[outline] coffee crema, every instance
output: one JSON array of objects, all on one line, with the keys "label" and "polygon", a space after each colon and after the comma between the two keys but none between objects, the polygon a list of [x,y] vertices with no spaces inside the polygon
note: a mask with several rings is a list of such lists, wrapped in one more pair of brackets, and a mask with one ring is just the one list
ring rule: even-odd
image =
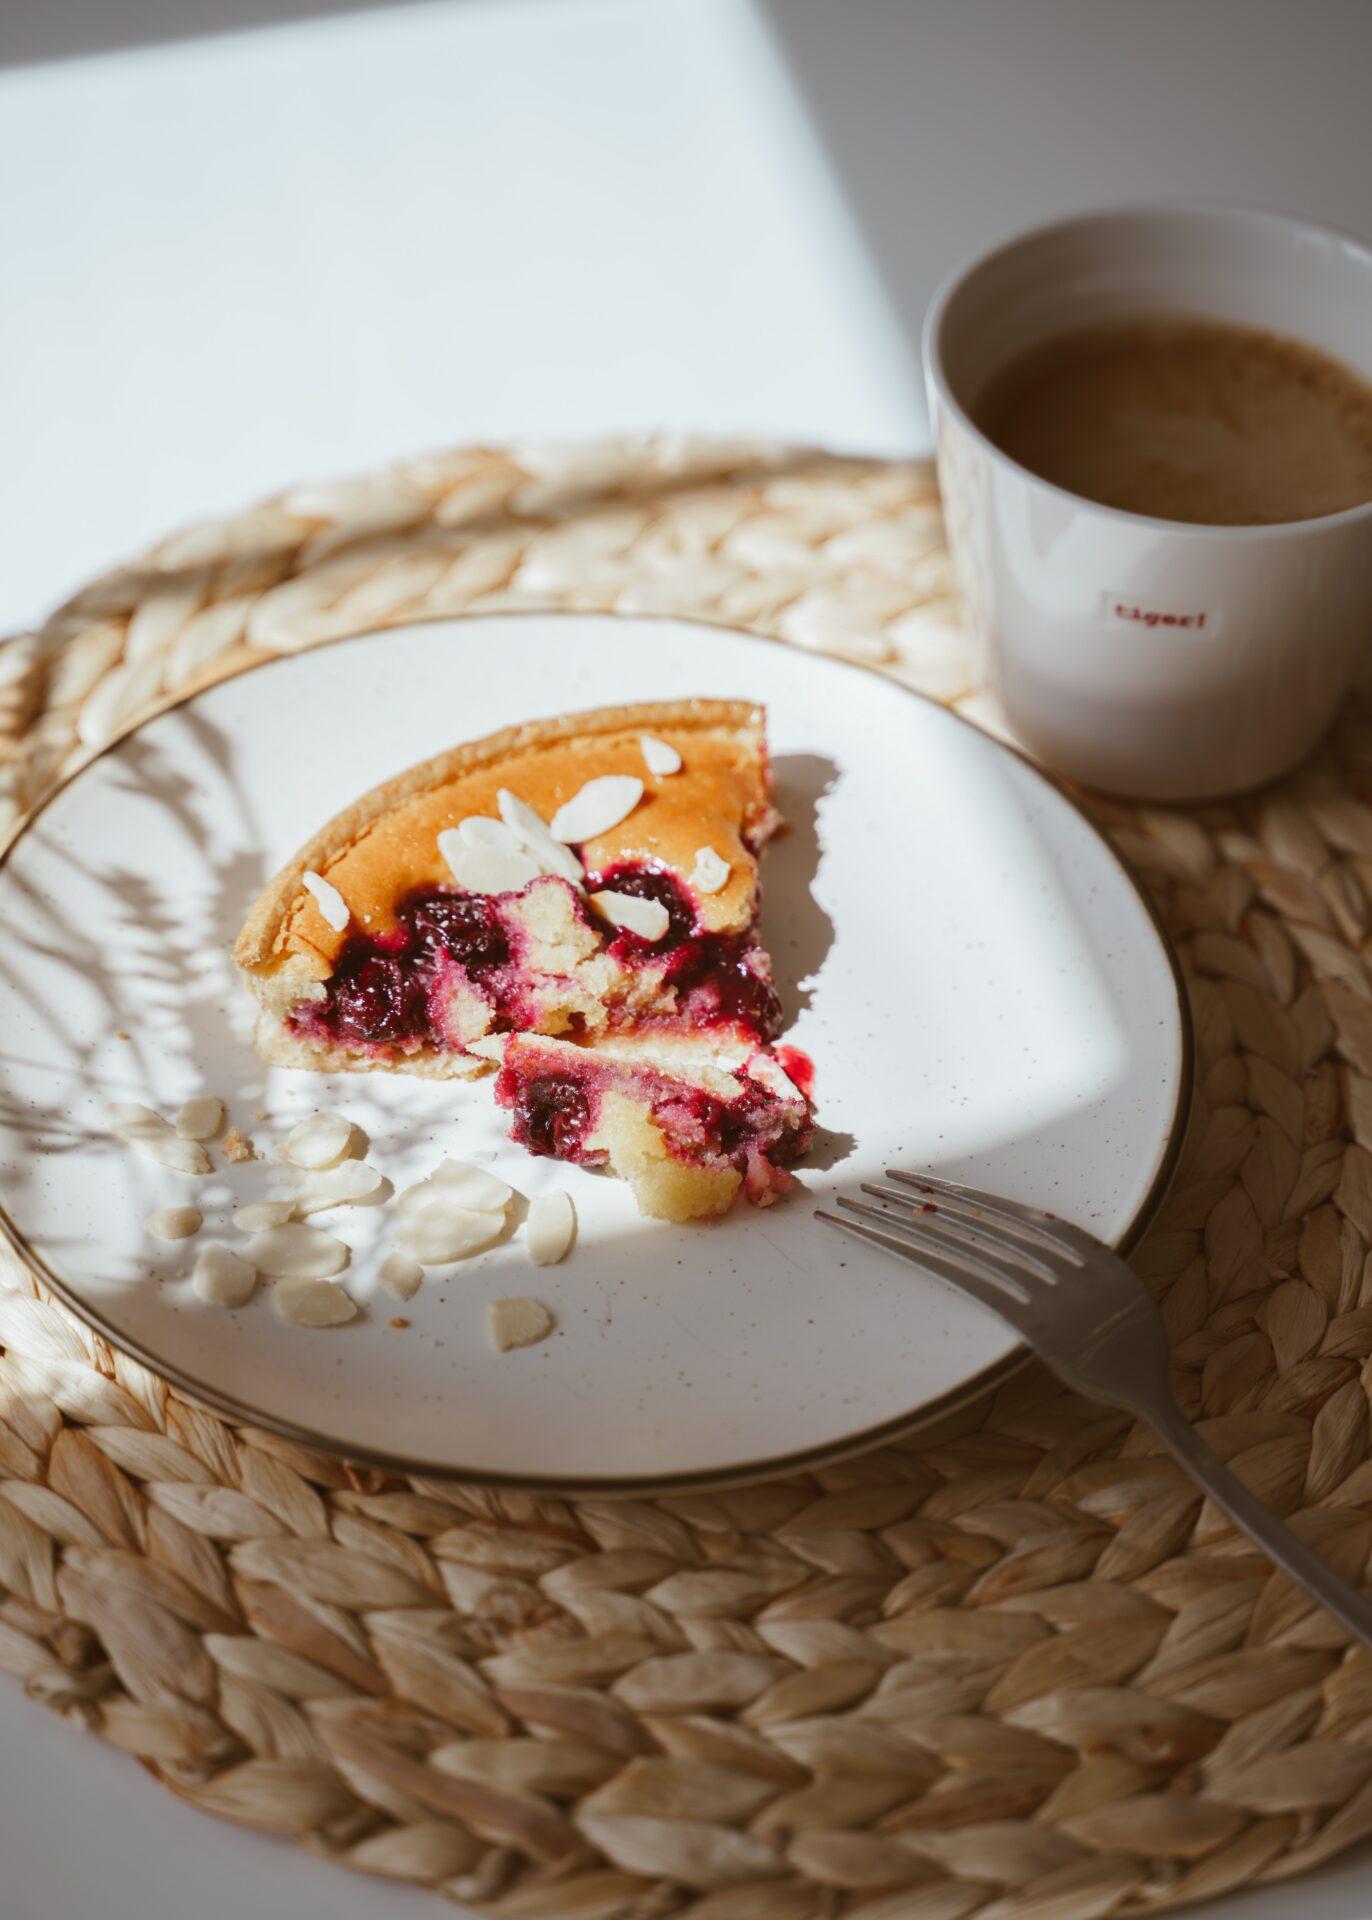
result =
[{"label": "coffee crema", "polygon": [[1263,525],[1312,519],[1372,501],[1372,387],[1343,364],[1299,341],[1237,324],[1180,315],[1147,315],[1060,334],[1019,356],[991,382],[974,411],[975,422],[1000,450],[1041,478],[1092,502],[1154,518],[1208,525]]}]

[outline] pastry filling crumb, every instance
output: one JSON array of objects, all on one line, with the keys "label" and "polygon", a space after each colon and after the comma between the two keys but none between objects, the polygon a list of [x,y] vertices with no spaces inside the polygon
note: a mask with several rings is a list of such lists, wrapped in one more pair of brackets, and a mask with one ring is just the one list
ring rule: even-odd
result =
[{"label": "pastry filling crumb", "polygon": [[654,1127],[667,1153],[676,1161],[707,1170],[737,1172],[748,1198],[763,1205],[795,1184],[785,1167],[806,1152],[814,1133],[809,1101],[792,1086],[788,1092],[745,1076],[735,1082],[740,1090],[732,1098],[645,1065],[608,1060],[603,1054],[560,1046],[543,1049],[527,1035],[507,1056],[495,1084],[496,1101],[512,1113],[511,1137],[533,1154],[586,1165],[602,1165],[614,1160],[615,1134],[606,1124],[608,1098],[631,1102]]}]

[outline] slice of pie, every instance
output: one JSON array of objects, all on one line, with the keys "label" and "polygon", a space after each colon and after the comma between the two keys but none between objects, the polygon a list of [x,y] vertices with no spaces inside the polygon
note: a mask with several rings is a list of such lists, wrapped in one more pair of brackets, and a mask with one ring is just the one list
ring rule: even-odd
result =
[{"label": "slice of pie", "polygon": [[[447,1078],[485,1072],[499,1059],[498,1097],[515,1112],[515,1135],[536,1151],[611,1167],[629,1179],[646,1211],[677,1219],[724,1210],[740,1187],[761,1202],[791,1183],[782,1168],[809,1144],[810,1104],[766,1050],[782,1019],[759,935],[757,849],[776,827],[761,711],[745,703],[702,700],[612,708],[523,725],[456,748],[374,789],[319,832],[265,889],[239,936],[234,957],[259,1003],[258,1048],[270,1061],[326,1071],[387,1069]],[[587,1116],[575,1128],[538,1119],[559,1085],[565,1105]],[[639,1145],[629,1145],[627,1109],[638,1115]],[[656,1162],[663,1157],[684,1174],[674,1185]]]}]

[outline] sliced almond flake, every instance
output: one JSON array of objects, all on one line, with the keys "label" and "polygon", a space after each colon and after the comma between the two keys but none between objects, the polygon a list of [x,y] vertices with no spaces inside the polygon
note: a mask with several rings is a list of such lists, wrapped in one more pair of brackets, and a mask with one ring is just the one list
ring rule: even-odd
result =
[{"label": "sliced almond flake", "polygon": [[334,931],[341,932],[348,926],[351,916],[350,911],[340,892],[332,883],[314,871],[306,871],[302,877],[304,886],[314,898],[326,922]]},{"label": "sliced almond flake", "polygon": [[493,1243],[505,1229],[504,1214],[462,1207],[440,1196],[402,1216],[398,1231],[405,1250],[424,1266],[446,1265],[481,1251]]},{"label": "sliced almond flake", "polygon": [[343,1241],[319,1228],[292,1222],[255,1234],[248,1244],[245,1255],[259,1271],[272,1277],[305,1280],[324,1279],[346,1267],[349,1261],[349,1249]]},{"label": "sliced almond flake", "polygon": [[667,909],[660,901],[645,899],[608,890],[602,890],[589,895],[590,903],[600,915],[614,926],[628,931],[650,942],[655,942],[665,936],[670,924],[670,916]]},{"label": "sliced almond flake", "polygon": [[513,1190],[510,1185],[488,1169],[463,1160],[443,1159],[429,1177],[430,1183],[448,1199],[461,1206],[478,1210],[504,1212],[512,1198]]},{"label": "sliced almond flake", "polygon": [[128,1144],[137,1144],[145,1140],[164,1137],[172,1132],[170,1125],[161,1115],[142,1103],[121,1102],[108,1104],[102,1112],[109,1129]]},{"label": "sliced almond flake", "polygon": [[458,823],[456,830],[460,839],[466,844],[493,848],[505,851],[517,851],[523,844],[521,836],[503,819],[494,819],[487,816],[469,816]]},{"label": "sliced almond flake", "polygon": [[206,1095],[193,1098],[184,1103],[177,1114],[175,1129],[181,1138],[203,1142],[215,1138],[222,1128],[226,1117],[224,1103],[218,1097]]},{"label": "sliced almond flake", "polygon": [[468,1043],[467,1053],[499,1063],[503,1060],[508,1035],[496,1034],[479,1038]]},{"label": "sliced almond flake", "polygon": [[293,1205],[293,1213],[298,1217],[340,1206],[374,1204],[389,1196],[390,1184],[377,1168],[365,1161],[345,1160],[338,1165],[315,1174],[304,1184]]},{"label": "sliced almond flake", "polygon": [[282,1158],[293,1165],[311,1172],[334,1166],[348,1150],[351,1138],[351,1124],[346,1117],[335,1112],[318,1112],[299,1122],[287,1136],[282,1148]]},{"label": "sliced almond flake", "polygon": [[435,1204],[455,1205],[469,1210],[503,1215],[512,1196],[512,1189],[491,1172],[467,1162],[444,1161],[427,1177],[401,1192],[397,1199],[397,1210],[403,1219],[414,1215]]},{"label": "sliced almond flake", "polygon": [[494,1348],[502,1352],[539,1343],[552,1331],[554,1323],[552,1314],[538,1301],[525,1297],[509,1297],[490,1302],[488,1306],[488,1336]]},{"label": "sliced almond flake", "polygon": [[199,1210],[189,1206],[164,1208],[154,1212],[146,1222],[148,1232],[156,1238],[174,1241],[194,1236],[203,1223],[203,1217]]},{"label": "sliced almond flake", "polygon": [[557,840],[573,844],[582,844],[608,832],[628,817],[643,795],[644,785],[640,778],[626,775],[604,775],[592,779],[556,811],[550,824],[551,833]]},{"label": "sliced almond flake", "polygon": [[192,1286],[198,1297],[210,1304],[226,1308],[236,1308],[245,1304],[255,1289],[257,1274],[251,1262],[221,1243],[210,1243],[201,1249],[192,1276]]},{"label": "sliced almond flake", "polygon": [[166,1134],[135,1142],[138,1151],[158,1164],[173,1171],[194,1176],[202,1176],[212,1171],[212,1162],[204,1147],[197,1142],[183,1139],[169,1130]]},{"label": "sliced almond flake", "polygon": [[564,1188],[538,1195],[530,1205],[525,1231],[527,1248],[531,1261],[539,1267],[560,1263],[570,1249],[575,1231],[575,1209],[570,1195]]},{"label": "sliced almond flake", "polygon": [[468,892],[492,896],[519,892],[540,875],[541,869],[532,856],[520,845],[504,848],[473,843],[464,838],[458,828],[448,828],[438,835],[439,850],[458,885]]},{"label": "sliced almond flake", "polygon": [[273,1289],[273,1304],[282,1319],[300,1328],[319,1329],[346,1324],[356,1316],[357,1304],[342,1287],[329,1280],[281,1279]]},{"label": "sliced almond flake", "polygon": [[671,744],[652,736],[641,736],[640,745],[645,763],[651,773],[658,776],[669,776],[679,772],[683,766],[682,756]]},{"label": "sliced almond flake", "polygon": [[497,795],[502,820],[514,831],[533,858],[538,861],[543,871],[561,877],[578,886],[584,879],[584,867],[570,848],[554,837],[547,824],[531,806],[509,790],[502,788]]},{"label": "sliced almond flake", "polygon": [[241,1232],[252,1234],[261,1233],[290,1221],[294,1212],[294,1203],[288,1200],[249,1203],[235,1210],[231,1217],[233,1226]]},{"label": "sliced almond flake", "polygon": [[395,1297],[405,1302],[413,1297],[423,1280],[423,1269],[419,1262],[406,1252],[396,1250],[388,1254],[380,1266],[380,1278],[383,1286]]},{"label": "sliced almond flake", "polygon": [[731,867],[712,847],[702,847],[697,851],[693,870],[689,878],[689,883],[698,893],[711,894],[720,890],[729,878]]}]

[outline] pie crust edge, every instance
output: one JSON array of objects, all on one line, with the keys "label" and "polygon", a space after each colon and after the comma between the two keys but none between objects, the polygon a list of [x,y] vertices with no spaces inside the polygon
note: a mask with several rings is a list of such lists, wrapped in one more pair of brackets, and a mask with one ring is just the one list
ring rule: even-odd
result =
[{"label": "pie crust edge", "polygon": [[752,736],[752,745],[765,767],[765,710],[754,702],[692,698],[683,700],[621,704],[519,724],[456,746],[385,781],[333,816],[266,885],[245,922],[232,951],[235,964],[243,972],[257,975],[269,969],[278,952],[278,940],[287,917],[302,891],[305,872],[318,870],[360,837],[373,822],[396,805],[512,753],[550,745],[573,737],[666,727],[707,731],[724,729]]}]

